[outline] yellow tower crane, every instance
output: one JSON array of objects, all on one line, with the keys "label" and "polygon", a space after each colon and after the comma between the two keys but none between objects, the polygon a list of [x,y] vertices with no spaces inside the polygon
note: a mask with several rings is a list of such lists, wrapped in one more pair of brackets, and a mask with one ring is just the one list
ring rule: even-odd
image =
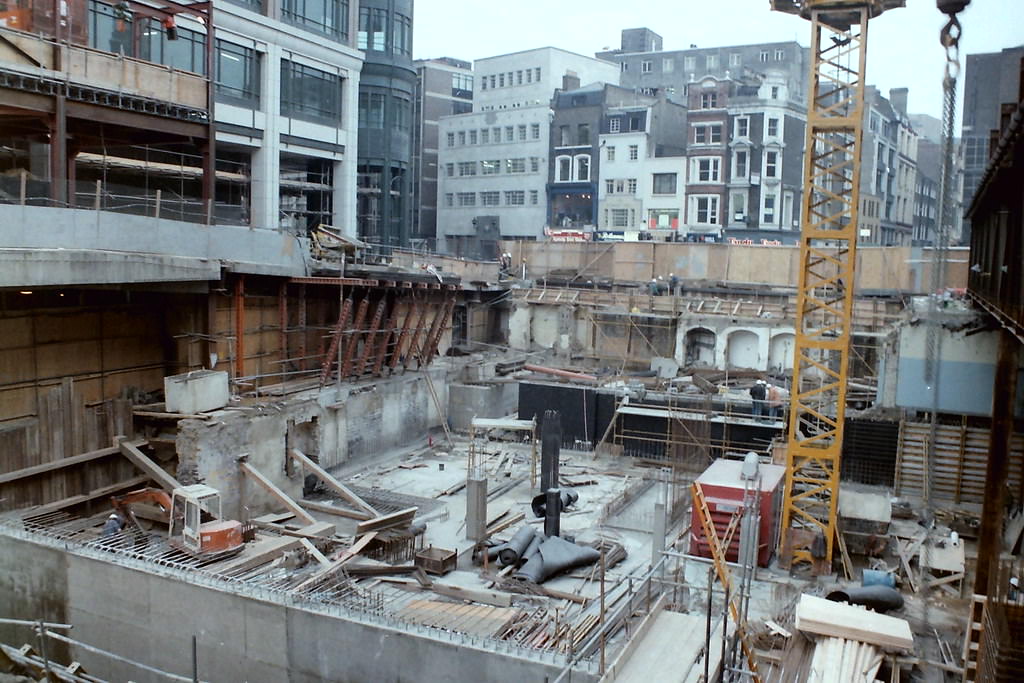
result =
[{"label": "yellow tower crane", "polygon": [[824,560],[830,567],[836,530],[840,460],[843,439],[849,350],[851,341],[859,203],[860,159],[864,113],[864,79],[869,20],[888,10],[905,6],[905,0],[770,0],[773,10],[799,15],[811,21],[812,31],[801,221],[800,271],[797,296],[796,329],[786,457],[787,471],[780,550],[783,562],[813,561],[810,545],[817,535],[824,536]]}]

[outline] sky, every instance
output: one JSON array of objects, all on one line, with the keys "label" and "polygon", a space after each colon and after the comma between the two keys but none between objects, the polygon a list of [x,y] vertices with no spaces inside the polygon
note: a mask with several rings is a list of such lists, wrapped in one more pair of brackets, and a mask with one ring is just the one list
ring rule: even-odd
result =
[{"label": "sky", "polygon": [[[589,56],[602,49],[619,47],[621,28],[647,27],[664,37],[664,50],[684,49],[692,45],[711,47],[790,40],[810,45],[810,21],[771,10],[769,0],[531,0],[505,2],[490,0],[415,0],[414,56],[418,59],[447,56],[471,61],[486,57],[544,46],[558,47]],[[907,7],[888,11],[869,23],[867,83],[878,87],[886,95],[890,88],[909,87],[909,112],[941,117],[944,51],[939,42],[939,31],[946,21],[933,0],[907,0]],[[1004,48],[1024,44],[1024,0],[975,0],[959,17],[964,30],[961,45],[962,65],[966,54],[998,51]]]}]

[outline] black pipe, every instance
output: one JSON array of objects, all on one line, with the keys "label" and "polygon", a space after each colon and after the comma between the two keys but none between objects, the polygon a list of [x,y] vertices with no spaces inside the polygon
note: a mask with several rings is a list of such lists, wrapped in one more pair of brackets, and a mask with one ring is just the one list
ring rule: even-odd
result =
[{"label": "black pipe", "polygon": [[[547,493],[542,493],[535,496],[531,502],[531,508],[536,518],[545,517],[547,508]],[[567,491],[561,491],[559,496],[560,504],[560,511],[563,511],[578,501],[579,495],[576,491],[569,490]]]},{"label": "black pipe", "polygon": [[871,586],[853,586],[835,590],[826,595],[826,599],[837,602],[845,602],[855,605],[862,605],[881,613],[902,608],[904,604],[904,599],[900,592],[894,588],[882,585],[875,585]]},{"label": "black pipe", "polygon": [[562,505],[561,500],[562,492],[557,488],[551,488],[546,490],[546,503],[544,527],[544,533],[547,538],[560,536],[560,518]]},{"label": "black pipe", "polygon": [[560,449],[562,441],[562,432],[559,412],[548,410],[544,414],[541,430],[541,490],[546,491],[550,488],[558,486]]}]

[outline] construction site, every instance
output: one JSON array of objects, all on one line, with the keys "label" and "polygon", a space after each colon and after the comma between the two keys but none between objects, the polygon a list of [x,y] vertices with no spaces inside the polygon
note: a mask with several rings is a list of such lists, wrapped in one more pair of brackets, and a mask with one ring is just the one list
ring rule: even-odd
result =
[{"label": "construction site", "polygon": [[[76,45],[87,21],[54,22],[53,3],[26,3],[34,32],[0,24],[0,141],[5,151],[0,188],[0,678],[14,681],[1017,681],[1024,670],[1024,596],[1019,591],[1024,514],[1024,388],[1018,386],[1023,338],[1024,61],[1016,101],[1005,103],[987,171],[968,211],[971,246],[857,247],[859,160],[868,22],[902,0],[774,0],[772,8],[808,18],[813,56],[799,246],[669,242],[500,242],[512,265],[369,244],[323,222],[344,151],[282,141],[281,192],[308,208],[290,213],[286,228],[248,225],[249,164],[265,163],[216,138],[212,79]],[[128,3],[136,19],[199,29],[213,20],[214,3]]]}]

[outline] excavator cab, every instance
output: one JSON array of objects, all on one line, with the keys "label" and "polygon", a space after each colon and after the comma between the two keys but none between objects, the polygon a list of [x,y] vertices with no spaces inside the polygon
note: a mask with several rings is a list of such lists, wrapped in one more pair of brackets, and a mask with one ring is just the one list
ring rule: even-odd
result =
[{"label": "excavator cab", "polygon": [[171,513],[169,523],[169,542],[194,555],[228,554],[239,551],[243,544],[241,524],[233,520],[225,520],[221,518],[221,502],[220,493],[214,488],[201,484],[175,488],[172,494]]}]

